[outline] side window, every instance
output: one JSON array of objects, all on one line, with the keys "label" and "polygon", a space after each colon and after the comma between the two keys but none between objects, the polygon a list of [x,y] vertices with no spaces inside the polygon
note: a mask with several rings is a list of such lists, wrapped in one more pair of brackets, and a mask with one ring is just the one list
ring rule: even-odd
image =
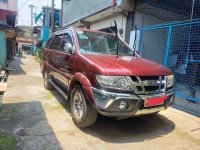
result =
[{"label": "side window", "polygon": [[52,38],[53,37],[49,38],[47,42],[45,47],[48,49],[50,49]]},{"label": "side window", "polygon": [[[70,34],[66,34],[65,33],[64,38],[62,42],[60,50],[64,52],[69,53],[69,48],[71,47],[73,50],[73,44],[74,46],[72,38]],[[70,54],[72,52],[71,50]]]},{"label": "side window", "polygon": [[51,47],[51,49],[58,50],[60,50],[61,43],[63,38],[63,35],[55,35],[52,42]]}]

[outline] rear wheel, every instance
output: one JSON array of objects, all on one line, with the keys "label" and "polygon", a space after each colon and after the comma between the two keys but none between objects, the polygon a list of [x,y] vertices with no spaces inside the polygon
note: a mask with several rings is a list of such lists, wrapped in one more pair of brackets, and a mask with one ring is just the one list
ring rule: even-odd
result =
[{"label": "rear wheel", "polygon": [[50,90],[54,89],[53,88],[53,87],[49,81],[49,77],[47,72],[44,72],[44,85],[45,89]]},{"label": "rear wheel", "polygon": [[96,122],[97,114],[97,113],[93,106],[87,101],[83,90],[81,86],[78,85],[74,87],[72,91],[70,101],[72,116],[73,121],[77,127],[84,128],[84,127],[88,127],[92,125]]},{"label": "rear wheel", "polygon": [[40,72],[43,73],[43,64],[44,63],[40,62]]}]

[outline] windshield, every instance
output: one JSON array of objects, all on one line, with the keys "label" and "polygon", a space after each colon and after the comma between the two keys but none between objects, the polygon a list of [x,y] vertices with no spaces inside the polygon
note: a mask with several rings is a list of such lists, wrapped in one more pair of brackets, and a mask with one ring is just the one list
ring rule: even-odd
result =
[{"label": "windshield", "polygon": [[94,32],[84,31],[77,31],[77,35],[80,49],[81,53],[88,54],[104,54],[113,55],[117,55],[117,48],[118,50],[118,55],[127,56],[133,56],[134,52],[132,49],[131,49],[120,40],[113,35],[106,34]]}]

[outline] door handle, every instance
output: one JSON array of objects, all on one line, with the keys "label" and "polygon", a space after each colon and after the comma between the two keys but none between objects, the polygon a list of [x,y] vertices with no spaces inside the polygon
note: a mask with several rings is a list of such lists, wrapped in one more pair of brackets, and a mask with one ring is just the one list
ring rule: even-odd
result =
[{"label": "door handle", "polygon": [[70,67],[71,66],[67,65],[63,67],[66,69],[69,69]]}]

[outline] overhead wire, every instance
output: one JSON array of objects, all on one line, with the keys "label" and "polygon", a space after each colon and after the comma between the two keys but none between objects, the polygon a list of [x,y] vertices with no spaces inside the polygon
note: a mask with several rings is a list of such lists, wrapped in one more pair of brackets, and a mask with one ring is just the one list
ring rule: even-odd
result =
[{"label": "overhead wire", "polygon": [[31,0],[26,0],[21,6],[18,11],[19,13],[22,9],[22,8]]}]

